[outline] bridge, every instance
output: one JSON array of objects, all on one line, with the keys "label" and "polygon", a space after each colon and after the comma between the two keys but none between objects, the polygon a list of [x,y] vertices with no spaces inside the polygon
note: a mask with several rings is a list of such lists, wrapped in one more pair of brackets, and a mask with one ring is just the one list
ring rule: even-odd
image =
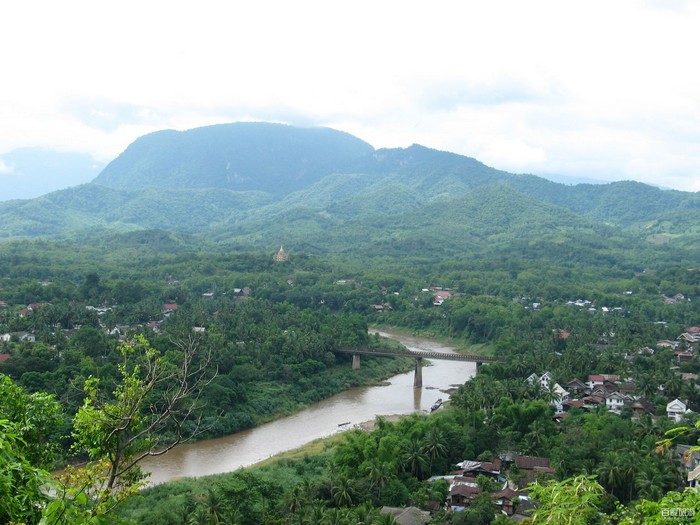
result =
[{"label": "bridge", "polygon": [[404,357],[416,359],[416,364],[414,378],[414,388],[422,388],[422,359],[432,359],[473,362],[476,363],[477,374],[481,364],[486,363],[494,363],[499,361],[498,359],[475,354],[463,353],[458,354],[454,353],[430,352],[414,351],[406,349],[379,349],[352,347],[340,347],[334,350],[334,353],[348,354],[352,354],[352,369],[360,369],[360,355],[369,355],[391,357]]}]

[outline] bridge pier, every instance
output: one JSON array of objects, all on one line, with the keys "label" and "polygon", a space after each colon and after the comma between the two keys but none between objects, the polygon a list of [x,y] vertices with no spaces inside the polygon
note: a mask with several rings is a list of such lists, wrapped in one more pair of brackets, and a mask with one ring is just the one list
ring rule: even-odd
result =
[{"label": "bridge pier", "polygon": [[361,362],[360,359],[360,354],[353,354],[352,359],[352,369],[355,370],[360,369]]},{"label": "bridge pier", "polygon": [[422,380],[422,357],[416,357],[416,364],[414,378],[414,388],[422,388],[423,383]]}]

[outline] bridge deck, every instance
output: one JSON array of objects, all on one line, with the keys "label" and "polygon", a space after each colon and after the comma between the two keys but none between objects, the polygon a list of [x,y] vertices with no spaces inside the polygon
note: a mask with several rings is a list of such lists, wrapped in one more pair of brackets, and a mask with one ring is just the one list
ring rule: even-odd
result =
[{"label": "bridge deck", "polygon": [[466,361],[482,363],[494,363],[499,361],[498,359],[474,354],[458,354],[434,352],[422,352],[407,350],[402,351],[400,350],[379,350],[367,348],[362,348],[343,347],[335,349],[335,352],[340,353],[383,356],[392,357],[401,357],[420,358],[444,360],[462,361]]}]

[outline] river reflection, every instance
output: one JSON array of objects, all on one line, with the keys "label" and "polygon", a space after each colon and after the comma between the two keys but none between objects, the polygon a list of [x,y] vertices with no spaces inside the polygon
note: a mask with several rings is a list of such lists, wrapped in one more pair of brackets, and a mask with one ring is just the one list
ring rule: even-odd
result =
[{"label": "river reflection", "polygon": [[[438,398],[447,399],[448,395],[442,391],[461,385],[475,375],[475,363],[456,361],[443,361],[435,360],[423,368],[423,388],[413,388],[413,372],[398,375],[389,379],[384,386],[354,388],[315,404],[295,414],[255,428],[220,438],[178,446],[163,456],[151,458],[141,464],[145,472],[151,472],[150,482],[157,484],[184,477],[194,477],[233,471],[251,465],[276,454],[299,447],[318,438],[322,438],[364,422],[373,420],[379,415],[409,414],[415,412],[428,412]],[[379,331],[380,335],[398,340],[410,349],[416,351],[428,351],[451,352],[452,348],[434,341]]]}]

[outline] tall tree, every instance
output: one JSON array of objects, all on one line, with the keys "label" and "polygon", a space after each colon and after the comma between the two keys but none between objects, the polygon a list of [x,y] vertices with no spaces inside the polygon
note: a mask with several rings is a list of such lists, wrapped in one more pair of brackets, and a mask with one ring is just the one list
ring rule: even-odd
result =
[{"label": "tall tree", "polygon": [[137,336],[133,341],[120,346],[123,362],[119,365],[120,381],[111,394],[102,389],[99,380],[91,377],[85,383],[85,399],[74,419],[74,435],[76,449],[87,454],[91,461],[82,469],[67,469],[67,475],[61,478],[56,491],[61,497],[46,509],[47,523],[81,523],[81,519],[88,523],[93,518],[107,512],[140,487],[145,476],[138,465],[145,457],[164,454],[183,440],[196,436],[200,430],[196,414],[202,389],[212,380],[212,374],[209,369],[211,355],[207,352],[201,352],[194,337],[176,342],[178,362],[167,361],[153,348],[145,337]]}]

